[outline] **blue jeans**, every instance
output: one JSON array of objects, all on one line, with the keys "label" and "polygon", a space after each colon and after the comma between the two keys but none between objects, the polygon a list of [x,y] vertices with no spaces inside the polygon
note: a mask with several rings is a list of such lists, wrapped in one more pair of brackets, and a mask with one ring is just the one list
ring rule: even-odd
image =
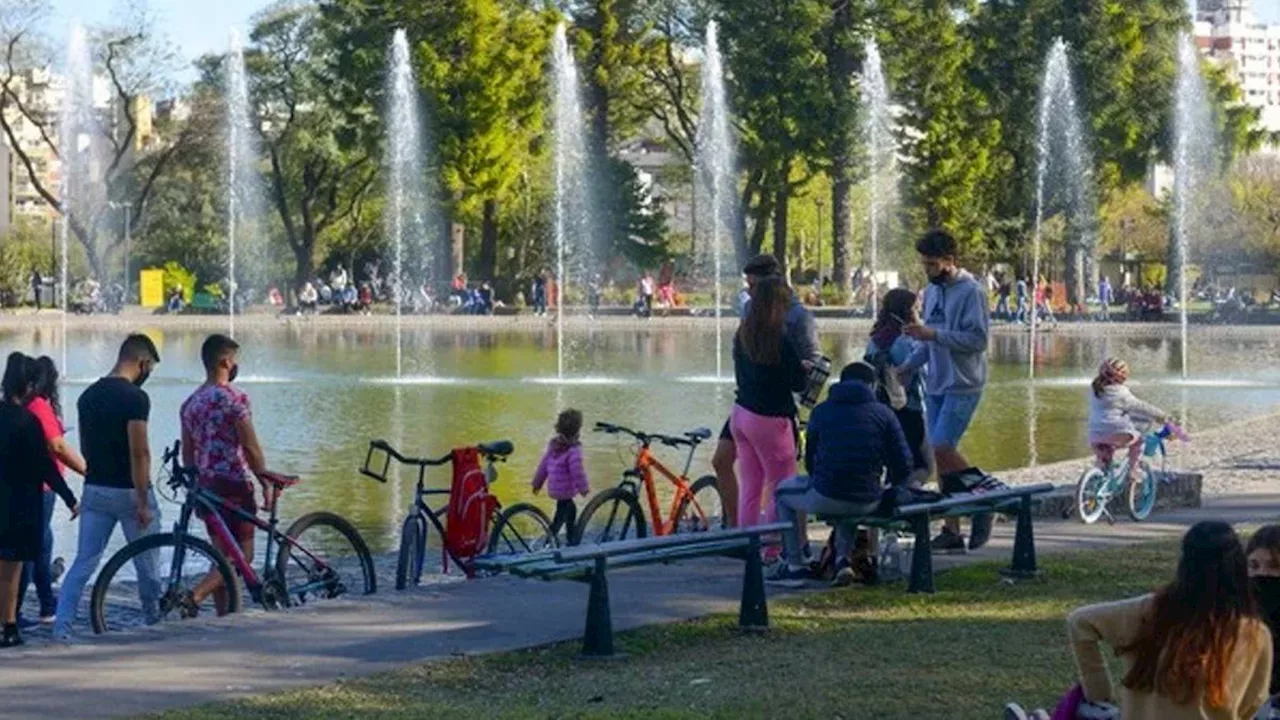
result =
[{"label": "blue jeans", "polygon": [[1015,319],[1017,322],[1024,323],[1028,320],[1028,305],[1027,298],[1019,296],[1017,300]]},{"label": "blue jeans", "polygon": [[[135,517],[134,490],[114,488],[85,484],[80,504],[81,508],[77,554],[61,585],[54,630],[55,638],[68,636],[76,617],[84,587],[97,570],[107,545],[118,523],[123,530],[127,541],[131,542],[159,531],[160,515],[153,489],[149,494],[148,502],[154,518],[148,527],[140,527]],[[138,579],[138,591],[144,614],[150,619],[157,615],[157,602],[160,595],[160,583],[157,574],[155,552],[135,557],[134,564]]]},{"label": "blue jeans", "polygon": [[[775,503],[778,522],[792,522],[793,529],[782,533],[784,559],[793,567],[800,567],[803,563],[803,551],[807,538],[802,537],[797,521],[800,514],[805,513],[829,516],[864,516],[875,511],[880,504],[878,500],[870,503],[856,503],[825,496],[813,488],[811,478],[802,475],[782,481],[775,490]],[[854,538],[850,527],[839,527],[836,532],[836,558],[847,558],[853,549]]]},{"label": "blue jeans", "polygon": [[1010,320],[1010,314],[1009,297],[1006,295],[999,295],[993,315],[998,318],[1006,321]]},{"label": "blue jeans", "polygon": [[24,563],[17,598],[17,606],[20,612],[28,585],[34,581],[39,602],[39,617],[48,617],[54,614],[56,601],[52,589],[52,574],[51,567],[54,538],[51,528],[51,522],[56,496],[51,490],[44,490],[43,495],[43,510],[42,520],[44,532],[40,556],[36,561]]},{"label": "blue jeans", "polygon": [[926,410],[929,442],[935,447],[957,448],[975,414],[981,399],[981,393],[957,394],[929,395],[926,399]]}]

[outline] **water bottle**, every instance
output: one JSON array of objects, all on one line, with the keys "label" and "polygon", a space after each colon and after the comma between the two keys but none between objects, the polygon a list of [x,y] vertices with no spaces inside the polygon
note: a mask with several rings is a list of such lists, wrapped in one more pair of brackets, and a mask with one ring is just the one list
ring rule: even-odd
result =
[{"label": "water bottle", "polygon": [[878,565],[879,581],[884,582],[891,582],[901,579],[907,572],[904,568],[905,554],[899,544],[897,535],[891,532],[887,532],[882,535],[879,551]]},{"label": "water bottle", "polygon": [[813,362],[809,372],[806,387],[800,397],[800,404],[811,409],[817,403],[818,399],[826,385],[831,372],[831,361],[824,356],[820,356]]}]

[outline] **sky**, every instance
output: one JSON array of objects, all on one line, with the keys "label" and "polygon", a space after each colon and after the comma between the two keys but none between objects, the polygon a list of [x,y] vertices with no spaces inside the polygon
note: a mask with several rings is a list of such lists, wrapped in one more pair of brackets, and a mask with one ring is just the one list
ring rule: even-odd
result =
[{"label": "sky", "polygon": [[[245,36],[252,15],[269,4],[269,0],[148,0],[147,5],[156,17],[159,29],[178,50],[184,61],[184,67],[189,68],[191,61],[209,52],[226,51],[231,29],[237,29]],[[94,25],[110,19],[113,10],[119,3],[115,0],[50,0],[54,13],[53,23],[55,27],[49,29],[52,36],[61,39],[65,37],[66,29],[75,19],[86,25]],[[180,81],[194,80],[194,72],[188,69],[177,76]]]}]

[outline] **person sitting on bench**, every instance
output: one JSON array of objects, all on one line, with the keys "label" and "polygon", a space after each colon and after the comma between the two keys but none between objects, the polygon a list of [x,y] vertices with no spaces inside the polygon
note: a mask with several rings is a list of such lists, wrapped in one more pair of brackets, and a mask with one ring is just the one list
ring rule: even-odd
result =
[{"label": "person sitting on bench", "polygon": [[[818,513],[831,516],[864,516],[875,512],[880,504],[883,491],[882,476],[886,468],[891,485],[906,484],[912,467],[911,454],[898,419],[890,408],[877,400],[874,391],[876,375],[874,368],[865,362],[856,362],[844,367],[838,384],[831,387],[827,400],[813,410],[806,428],[805,465],[809,475],[792,478],[780,484],[775,494],[778,520],[793,523],[793,530],[783,533],[784,559],[771,579],[777,581],[803,580],[811,577],[812,571],[804,561],[803,550],[807,540],[803,513]],[[839,528],[836,535],[836,585],[848,585],[855,579],[849,561],[854,539],[851,528]]]}]

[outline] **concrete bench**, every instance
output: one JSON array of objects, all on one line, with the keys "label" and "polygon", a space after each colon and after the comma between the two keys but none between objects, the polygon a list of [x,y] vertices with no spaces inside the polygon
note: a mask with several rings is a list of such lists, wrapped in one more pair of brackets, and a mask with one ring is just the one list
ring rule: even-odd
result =
[{"label": "concrete bench", "polygon": [[840,516],[818,516],[821,520],[835,527],[846,527],[853,531],[859,526],[911,532],[915,537],[908,588],[911,593],[934,593],[935,589],[930,532],[931,522],[941,519],[964,517],[986,513],[997,513],[1016,517],[1016,529],[1011,566],[1001,573],[1011,577],[1033,577],[1038,574],[1034,544],[1033,521],[1033,506],[1038,497],[1053,492],[1055,486],[1049,482],[988,492],[957,494],[932,503],[917,503],[898,507],[892,515]]},{"label": "concrete bench", "polygon": [[739,615],[739,627],[750,630],[760,630],[769,627],[761,555],[761,536],[791,529],[791,523],[775,523],[756,527],[671,535],[542,551],[538,553],[483,556],[474,561],[476,569],[550,581],[566,579],[586,582],[590,585],[582,650],[583,657],[608,657],[615,654],[607,578],[610,569],[669,563],[698,557],[723,556],[745,560],[745,568]]}]

